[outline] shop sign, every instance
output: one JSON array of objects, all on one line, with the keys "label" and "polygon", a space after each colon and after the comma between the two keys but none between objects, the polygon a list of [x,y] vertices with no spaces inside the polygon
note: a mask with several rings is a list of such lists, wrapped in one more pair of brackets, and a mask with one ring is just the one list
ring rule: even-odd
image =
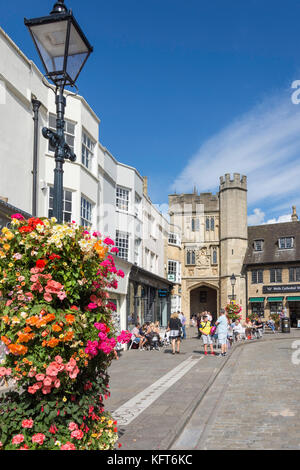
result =
[{"label": "shop sign", "polygon": [[263,286],[263,292],[264,294],[275,293],[293,293],[300,292],[300,284],[295,284],[293,285],[281,285]]}]

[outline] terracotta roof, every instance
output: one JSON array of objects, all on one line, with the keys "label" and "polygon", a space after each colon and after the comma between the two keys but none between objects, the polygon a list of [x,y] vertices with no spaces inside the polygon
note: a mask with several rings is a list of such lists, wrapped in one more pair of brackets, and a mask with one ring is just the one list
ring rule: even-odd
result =
[{"label": "terracotta roof", "polygon": [[[300,221],[293,222],[270,224],[248,227],[248,246],[244,261],[244,265],[272,264],[277,263],[296,262],[300,262]],[[289,249],[279,249],[278,242],[279,238],[283,238],[286,237],[294,237],[294,241],[293,248]],[[263,251],[254,251],[254,240],[263,240]]]}]

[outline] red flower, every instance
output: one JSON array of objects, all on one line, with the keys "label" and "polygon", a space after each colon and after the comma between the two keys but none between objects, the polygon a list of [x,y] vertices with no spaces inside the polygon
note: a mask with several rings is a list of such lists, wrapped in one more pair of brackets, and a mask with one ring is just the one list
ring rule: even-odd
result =
[{"label": "red flower", "polygon": [[61,256],[59,255],[53,254],[52,253],[49,257],[50,260],[59,259],[61,259]]},{"label": "red flower", "polygon": [[46,261],[42,259],[40,259],[36,261],[36,267],[41,269],[45,267],[46,265]]}]

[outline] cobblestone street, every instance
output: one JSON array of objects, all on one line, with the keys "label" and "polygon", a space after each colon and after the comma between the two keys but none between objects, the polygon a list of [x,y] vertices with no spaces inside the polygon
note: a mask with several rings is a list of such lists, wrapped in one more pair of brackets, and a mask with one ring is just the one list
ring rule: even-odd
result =
[{"label": "cobblestone street", "polygon": [[172,449],[300,449],[300,405],[299,398],[300,386],[299,365],[292,364],[292,340],[277,340],[250,344],[235,350],[208,393],[199,406],[184,431],[174,445]]},{"label": "cobblestone street", "polygon": [[[226,359],[212,356],[204,357],[201,342],[194,337],[182,343],[182,354],[173,357],[167,348],[159,352],[153,351],[127,351],[110,367],[111,381],[111,396],[107,402],[107,406],[119,422],[120,441],[124,450],[185,449],[300,449],[300,431],[299,418],[300,412],[299,393],[300,389],[299,366],[292,364],[292,344],[300,335],[299,331],[293,330],[290,335],[279,334],[273,335],[265,335],[264,339],[236,345]],[[177,373],[179,379],[174,381]]]}]

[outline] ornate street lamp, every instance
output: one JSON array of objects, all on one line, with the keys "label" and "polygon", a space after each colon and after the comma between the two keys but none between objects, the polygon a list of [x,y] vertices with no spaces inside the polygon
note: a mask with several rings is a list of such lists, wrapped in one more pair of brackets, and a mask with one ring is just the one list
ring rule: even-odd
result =
[{"label": "ornate street lamp", "polygon": [[236,278],[234,274],[232,274],[231,278],[230,276],[230,280],[232,287],[232,301],[234,301],[235,300],[234,289],[236,282]]},{"label": "ornate street lamp", "polygon": [[58,0],[55,4],[49,16],[42,17],[31,19],[24,19],[25,24],[29,30],[46,72],[45,77],[53,82],[56,88],[56,133],[47,128],[42,128],[42,133],[45,138],[49,139],[51,144],[55,149],[54,191],[53,208],[53,214],[60,224],[63,220],[63,165],[66,158],[72,161],[76,161],[76,156],[65,141],[64,130],[65,123],[64,119],[66,100],[64,93],[64,87],[69,86],[74,87],[77,79],[85,63],[93,49],[74,17],[71,10],[68,11],[63,0]]}]

